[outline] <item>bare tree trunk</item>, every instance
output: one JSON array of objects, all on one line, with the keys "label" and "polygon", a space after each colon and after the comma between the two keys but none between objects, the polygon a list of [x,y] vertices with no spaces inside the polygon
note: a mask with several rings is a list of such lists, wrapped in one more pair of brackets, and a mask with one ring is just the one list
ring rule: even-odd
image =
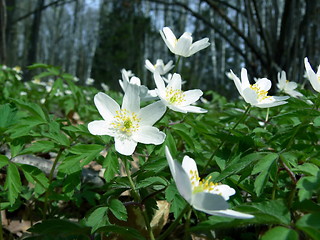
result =
[{"label": "bare tree trunk", "polygon": [[0,64],[5,64],[6,62],[6,34],[5,36],[6,30],[7,13],[6,10],[6,4],[5,0],[0,0]]}]

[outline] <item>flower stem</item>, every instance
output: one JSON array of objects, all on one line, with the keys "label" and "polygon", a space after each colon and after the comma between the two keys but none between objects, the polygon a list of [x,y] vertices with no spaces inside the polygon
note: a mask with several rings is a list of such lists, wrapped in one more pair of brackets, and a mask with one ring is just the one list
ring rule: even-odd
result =
[{"label": "flower stem", "polygon": [[[128,161],[126,159],[124,160],[123,161],[124,165],[128,180],[129,180],[130,185],[132,189],[132,193],[135,201],[139,203],[141,202],[140,196],[139,195],[135,187],[135,185],[132,179]],[[148,232],[151,240],[155,240],[155,238],[153,234],[152,228],[151,227],[149,218],[147,214],[144,210],[142,205],[139,205],[140,207],[141,212],[143,216],[147,229]]]},{"label": "flower stem", "polygon": [[178,67],[181,57],[182,56],[178,56],[178,58],[176,62],[175,66],[173,70],[173,74],[174,72],[175,74],[178,69]]},{"label": "flower stem", "polygon": [[185,224],[185,228],[184,239],[187,240],[189,239],[190,225],[190,220],[192,209],[190,208],[187,214],[186,222]]},{"label": "flower stem", "polygon": [[190,210],[190,205],[188,204],[187,203],[179,215],[175,220],[167,229],[159,238],[156,239],[158,240],[162,240],[169,239],[167,238],[170,234],[178,225],[181,219],[185,213],[189,210]]},{"label": "flower stem", "polygon": [[219,145],[212,154],[211,156],[204,167],[203,172],[205,172],[213,159],[217,152],[225,143],[227,139],[231,134],[231,131],[235,129],[240,123],[240,122],[244,120],[244,119],[247,115],[249,112],[251,108],[251,105],[248,105],[244,113],[239,119],[236,123],[229,131],[228,135],[226,135]]},{"label": "flower stem", "polygon": [[43,213],[43,218],[45,221],[46,217],[46,216],[48,205],[49,189],[52,182],[55,169],[60,158],[63,151],[63,150],[61,147],[55,159],[49,174],[49,182],[48,187],[45,194],[44,206]]}]

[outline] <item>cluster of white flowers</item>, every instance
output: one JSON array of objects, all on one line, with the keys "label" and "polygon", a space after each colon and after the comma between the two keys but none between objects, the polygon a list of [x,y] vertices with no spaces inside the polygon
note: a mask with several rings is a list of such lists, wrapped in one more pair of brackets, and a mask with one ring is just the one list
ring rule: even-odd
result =
[{"label": "cluster of white flowers", "polygon": [[[145,66],[153,75],[156,87],[156,89],[150,90],[145,86],[141,84],[141,80],[131,72],[124,69],[121,70],[122,78],[119,83],[124,93],[123,99],[121,107],[117,102],[106,94],[101,92],[95,95],[94,102],[103,120],[97,120],[89,123],[88,128],[91,134],[96,135],[108,135],[114,137],[116,151],[124,155],[129,155],[133,154],[138,143],[159,145],[164,142],[166,135],[157,128],[153,126],[165,113],[167,108],[179,112],[186,113],[190,112],[195,113],[205,113],[208,111],[193,104],[200,99],[203,93],[200,89],[182,91],[182,79],[180,74],[176,73],[168,73],[175,67],[172,60],[165,64],[162,59],[157,59],[154,66],[149,59],[145,61]],[[166,155],[169,167],[177,186],[178,190],[188,203],[196,209],[212,215],[217,215],[238,218],[251,218],[254,216],[230,210],[229,211],[227,201],[231,195],[235,194],[235,190],[226,185],[213,183],[208,180],[204,181],[200,181],[196,164],[193,159],[186,156],[183,161],[182,166],[173,160],[167,147],[166,149]],[[188,57],[205,48],[210,45],[208,37],[193,43],[191,33],[184,33],[178,40],[170,29],[166,27],[160,31],[161,36],[172,53],[181,57]],[[154,100],[156,101],[140,109],[140,101],[149,101]],[[167,79],[163,76],[167,74]]]}]

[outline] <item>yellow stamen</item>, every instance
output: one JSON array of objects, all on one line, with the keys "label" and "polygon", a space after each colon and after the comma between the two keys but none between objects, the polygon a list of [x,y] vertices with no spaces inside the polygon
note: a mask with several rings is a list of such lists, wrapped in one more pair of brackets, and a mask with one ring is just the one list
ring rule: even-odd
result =
[{"label": "yellow stamen", "polygon": [[192,187],[192,190],[193,194],[201,192],[209,192],[214,190],[215,186],[219,185],[218,184],[211,182],[210,183],[211,176],[207,177],[209,178],[205,180],[204,179],[200,180],[200,178],[198,175],[197,171],[190,170],[190,172],[189,172],[191,176],[190,178]]},{"label": "yellow stamen", "polygon": [[169,88],[166,89],[166,99],[169,103],[174,104],[181,104],[184,100],[185,102],[185,93],[184,95],[183,91],[177,89],[173,89],[169,87]]},{"label": "yellow stamen", "polygon": [[114,118],[114,122],[111,123],[112,126],[117,130],[118,130],[123,133],[130,136],[131,134],[139,129],[139,124],[140,120],[135,113],[132,113],[125,109],[121,109],[120,111],[116,111],[116,115]]},{"label": "yellow stamen", "polygon": [[261,90],[257,84],[252,84],[254,85],[250,85],[250,88],[256,92],[258,96],[258,101],[261,101],[271,97],[272,96],[267,96],[268,92],[269,91],[264,90]]}]

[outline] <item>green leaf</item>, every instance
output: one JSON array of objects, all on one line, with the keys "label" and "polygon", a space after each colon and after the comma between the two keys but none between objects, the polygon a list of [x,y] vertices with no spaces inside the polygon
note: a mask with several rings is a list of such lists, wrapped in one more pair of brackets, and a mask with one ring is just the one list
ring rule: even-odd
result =
[{"label": "green leaf", "polygon": [[256,217],[252,219],[249,221],[258,223],[279,224],[290,225],[291,220],[290,213],[288,209],[284,200],[280,199],[276,200],[272,200],[263,202],[255,203],[251,203],[250,205],[237,207],[235,210],[239,211],[243,211],[251,214],[255,216]]},{"label": "green leaf", "polygon": [[[67,220],[63,219],[48,219],[50,220],[45,220],[40,223],[38,223],[31,227],[28,231],[34,233],[38,237],[35,239],[52,240],[72,240],[74,239],[85,240],[89,239],[90,232],[88,227],[83,226],[77,223],[71,222]],[[31,237],[29,238],[23,238],[26,239],[34,239]]]},{"label": "green leaf", "polygon": [[28,65],[28,69],[44,68],[48,68],[50,65],[45,64],[41,63],[37,63],[33,64],[29,66]]},{"label": "green leaf", "polygon": [[36,189],[38,194],[42,194],[48,187],[49,185],[48,181],[49,182],[46,176],[42,171],[35,167],[30,165],[22,164],[20,167],[29,183],[32,183],[36,185]]},{"label": "green leaf", "polygon": [[304,232],[309,235],[312,239],[316,239],[319,240],[320,238],[320,224],[319,226],[320,220],[320,214],[319,212],[317,213],[313,213],[302,216],[297,222],[296,225],[296,227]]},{"label": "green leaf", "polygon": [[103,227],[109,224],[108,213],[108,207],[99,207],[93,211],[87,218],[86,220],[86,224],[92,228],[91,233],[95,232],[98,228]]},{"label": "green leaf", "polygon": [[11,106],[11,105],[7,103],[8,104],[1,105],[0,108],[0,132],[4,131],[5,130],[9,127],[16,122],[16,114],[17,110]]},{"label": "green leaf", "polygon": [[229,163],[231,164],[227,166],[216,179],[212,179],[216,182],[219,182],[225,178],[231,175],[233,175],[239,173],[244,169],[251,164],[256,163],[254,162],[265,155],[265,153],[262,153],[258,152],[256,153],[252,153],[247,155],[235,162]]},{"label": "green leaf", "polygon": [[45,123],[46,122],[47,122],[49,118],[47,114],[45,114],[41,107],[37,104],[23,101],[24,100],[13,99],[14,102],[18,105],[24,109],[28,111],[35,117],[39,120]]},{"label": "green leaf", "polygon": [[6,156],[2,155],[0,155],[0,169],[4,167],[9,164],[9,160]]},{"label": "green leaf", "polygon": [[7,176],[6,181],[4,187],[5,190],[8,190],[8,198],[11,205],[11,206],[16,202],[14,201],[18,198],[19,194],[21,191],[22,183],[21,185],[20,175],[18,169],[16,165],[10,162],[9,163],[7,171]]},{"label": "green leaf", "polygon": [[81,157],[80,166],[82,167],[90,162],[96,158],[100,156],[100,152],[105,148],[103,145],[91,144],[79,144],[70,148],[69,151],[74,154],[82,156]]},{"label": "green leaf", "polygon": [[53,142],[52,141],[40,140],[41,141],[37,141],[33,143],[32,144],[32,145],[22,151],[21,154],[41,153],[44,153],[49,152],[54,149],[56,148],[56,144]]},{"label": "green leaf", "polygon": [[127,219],[127,211],[125,207],[122,202],[116,199],[111,199],[109,203],[109,208],[113,214],[116,218],[122,221],[126,221]]},{"label": "green leaf", "polygon": [[102,227],[97,230],[97,232],[103,232],[110,233],[110,232],[118,234],[124,237],[123,239],[129,239],[145,240],[145,239],[136,229],[129,227],[125,226],[125,227],[115,225],[112,225],[108,226]]},{"label": "green leaf", "polygon": [[61,163],[58,167],[59,171],[60,172],[68,174],[72,174],[81,170],[82,169],[80,166],[80,162],[82,158],[82,156],[80,155],[71,155],[73,156],[68,156],[63,159]]},{"label": "green leaf", "polygon": [[57,122],[51,122],[48,124],[49,130],[48,132],[43,132],[42,135],[49,138],[53,140],[60,145],[64,146],[68,146],[70,145],[70,141],[69,140],[63,131],[61,131],[60,126],[61,125]]},{"label": "green leaf", "polygon": [[107,182],[108,182],[114,178],[115,176],[119,171],[119,162],[117,156],[113,151],[109,151],[106,157],[103,162],[102,166],[106,169],[104,173],[104,177],[106,181]]},{"label": "green leaf", "polygon": [[261,240],[275,240],[273,239],[282,240],[298,240],[299,238],[299,236],[297,232],[292,229],[287,228],[280,226],[276,226],[278,227],[273,228],[268,231],[262,236]]},{"label": "green leaf", "polygon": [[155,177],[149,177],[144,179],[140,181],[136,184],[136,189],[145,188],[155,184],[159,185],[163,185],[166,186],[167,184],[167,182],[162,178],[158,176],[153,176]]},{"label": "green leaf", "polygon": [[173,183],[169,185],[165,191],[165,196],[167,201],[171,204],[170,207],[170,212],[172,212],[174,213],[174,217],[177,218],[183,209],[186,205],[186,201],[183,198],[179,193],[175,185]]},{"label": "green leaf", "polygon": [[302,177],[297,183],[297,187],[299,190],[298,194],[300,202],[301,201],[312,198],[313,193],[314,193],[320,190],[320,173],[319,171],[317,176],[310,176]]}]

